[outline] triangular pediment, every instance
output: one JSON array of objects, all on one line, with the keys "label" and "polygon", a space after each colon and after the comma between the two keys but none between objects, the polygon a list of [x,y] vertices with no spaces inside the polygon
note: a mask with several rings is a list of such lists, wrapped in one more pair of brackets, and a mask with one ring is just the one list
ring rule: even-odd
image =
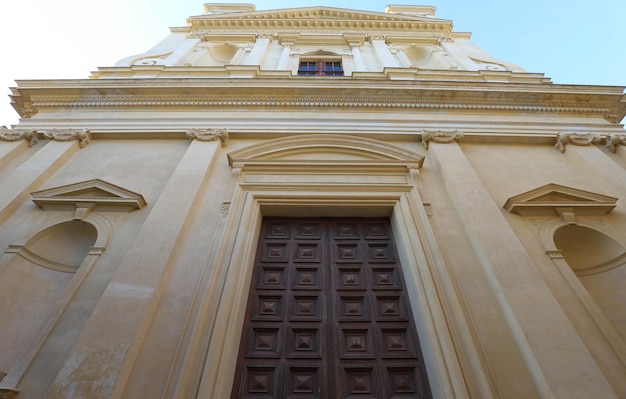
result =
[{"label": "triangular pediment", "polygon": [[512,197],[507,200],[504,206],[509,212],[516,213],[522,215],[556,215],[561,214],[565,210],[580,215],[604,214],[610,212],[616,205],[617,198],[574,188],[551,183],[521,194]]},{"label": "triangular pediment", "polygon": [[401,147],[377,140],[354,136],[322,134],[318,135],[303,135],[274,139],[230,152],[228,158],[230,164],[254,165],[333,165],[337,166],[344,165],[396,165],[421,167],[424,159],[423,155],[407,150]]},{"label": "triangular pediment", "polygon": [[139,209],[146,205],[145,199],[139,194],[99,179],[95,179],[38,191],[31,193],[33,201],[36,205],[43,208],[47,206],[56,205],[66,205],[77,206],[81,204],[108,205],[128,207]]},{"label": "triangular pediment", "polygon": [[[452,21],[418,14],[374,12],[322,6],[308,7],[268,10],[231,12],[208,14],[190,17],[188,21],[193,28],[212,27],[241,28],[249,27],[264,28],[280,28],[295,31],[305,28],[320,28],[329,29],[342,27],[356,29],[363,27],[390,30],[415,30],[425,29],[431,31],[452,32]],[[328,20],[328,24],[319,23]]]},{"label": "triangular pediment", "polygon": [[287,8],[283,9],[252,11],[248,11],[232,13],[224,13],[194,16],[193,19],[227,19],[231,18],[244,19],[260,19],[264,20],[277,19],[284,19],[301,20],[314,18],[323,19],[348,20],[396,21],[415,21],[428,22],[449,23],[452,21],[427,16],[403,14],[393,14],[380,12],[349,9],[321,6],[315,6],[313,7]]}]

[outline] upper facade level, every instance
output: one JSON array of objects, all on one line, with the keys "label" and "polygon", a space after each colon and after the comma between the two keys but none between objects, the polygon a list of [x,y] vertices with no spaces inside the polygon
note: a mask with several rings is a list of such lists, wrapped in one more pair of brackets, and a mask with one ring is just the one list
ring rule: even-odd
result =
[{"label": "upper facade level", "polygon": [[435,18],[435,7],[399,5],[387,6],[384,13],[325,7],[313,7],[258,11],[253,4],[210,4],[205,4],[205,14],[188,18],[186,27],[172,28],[170,35],[147,52],[125,58],[111,68],[100,68],[91,78],[112,77],[223,77],[231,78],[321,76],[370,78],[459,80],[504,81],[543,83],[550,81],[541,74],[527,74],[522,68],[493,58],[470,40],[470,33],[453,32],[453,21]]}]

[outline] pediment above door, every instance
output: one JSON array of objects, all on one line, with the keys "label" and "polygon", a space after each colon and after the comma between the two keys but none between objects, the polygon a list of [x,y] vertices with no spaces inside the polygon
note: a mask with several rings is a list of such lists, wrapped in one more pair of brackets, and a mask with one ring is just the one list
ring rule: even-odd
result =
[{"label": "pediment above door", "polygon": [[233,166],[238,165],[242,167],[279,167],[283,168],[296,167],[322,168],[361,167],[369,166],[382,168],[389,167],[420,168],[425,160],[423,155],[383,141],[355,136],[320,134],[316,135],[299,135],[269,140],[230,152],[228,156],[229,164]]}]

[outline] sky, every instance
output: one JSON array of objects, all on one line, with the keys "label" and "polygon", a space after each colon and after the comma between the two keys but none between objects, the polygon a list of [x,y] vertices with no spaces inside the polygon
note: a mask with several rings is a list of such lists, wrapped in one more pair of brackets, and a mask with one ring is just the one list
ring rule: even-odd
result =
[{"label": "sky", "polygon": [[[626,0],[532,0],[518,1],[486,0],[393,0],[389,1],[367,0],[356,1],[292,0],[286,1],[260,0],[253,3],[258,10],[313,6],[326,6],[384,12],[386,4],[427,5],[436,6],[436,17],[453,21],[456,32],[472,32],[472,40],[495,58],[516,64],[531,72],[543,73],[555,83],[626,86]],[[42,79],[85,79],[100,66],[112,66],[119,60],[135,54],[143,53],[168,35],[170,27],[185,26],[186,17],[202,14],[204,1],[194,0],[0,0],[0,124],[9,127],[18,123],[19,117],[10,104],[9,87],[15,86],[15,80]]]}]

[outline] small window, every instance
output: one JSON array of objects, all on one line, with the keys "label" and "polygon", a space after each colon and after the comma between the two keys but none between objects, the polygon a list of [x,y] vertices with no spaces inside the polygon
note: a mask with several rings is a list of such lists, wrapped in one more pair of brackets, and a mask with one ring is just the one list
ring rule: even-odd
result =
[{"label": "small window", "polygon": [[344,76],[341,61],[333,61],[319,60],[317,61],[301,61],[298,71],[298,76]]}]

